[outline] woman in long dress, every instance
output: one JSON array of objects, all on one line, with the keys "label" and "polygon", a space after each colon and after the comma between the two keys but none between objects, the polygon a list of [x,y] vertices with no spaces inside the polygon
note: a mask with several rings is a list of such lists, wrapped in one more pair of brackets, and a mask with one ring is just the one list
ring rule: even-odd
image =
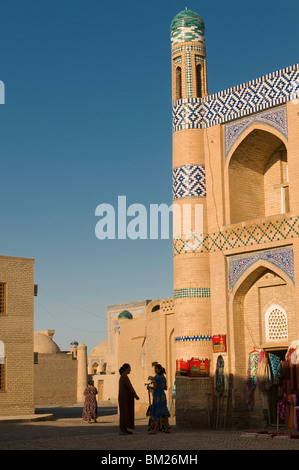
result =
[{"label": "woman in long dress", "polygon": [[98,392],[96,388],[94,387],[93,382],[94,381],[89,381],[88,384],[87,388],[83,391],[85,398],[84,406],[83,408],[82,419],[88,421],[89,423],[93,422],[97,422],[98,413],[97,410],[97,403],[96,396]]},{"label": "woman in long dress", "polygon": [[119,394],[118,398],[119,406],[119,420],[120,434],[133,434],[128,429],[135,429],[134,416],[134,400],[140,400],[134,389],[128,376],[131,372],[131,368],[129,364],[124,364],[119,371],[120,375],[119,386]]},{"label": "woman in long dress", "polygon": [[167,401],[166,397],[165,390],[167,390],[167,383],[165,375],[165,370],[159,363],[155,367],[155,377],[148,377],[153,383],[153,395],[152,416],[155,422],[154,428],[151,432],[151,434],[157,434],[159,428],[160,420],[161,418],[164,422],[165,428],[166,428],[165,432],[170,433],[169,423],[168,419],[169,417],[169,413],[167,405]]}]

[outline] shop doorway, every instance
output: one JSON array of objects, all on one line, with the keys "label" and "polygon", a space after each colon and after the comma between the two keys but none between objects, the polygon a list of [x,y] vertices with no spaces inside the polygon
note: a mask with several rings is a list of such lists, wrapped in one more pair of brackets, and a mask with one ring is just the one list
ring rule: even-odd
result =
[{"label": "shop doorway", "polygon": [[[277,425],[277,405],[278,401],[279,383],[275,383],[275,379],[268,392],[268,402],[269,424],[272,425]],[[280,362],[284,362],[287,351],[287,348],[277,348],[271,347],[273,348],[265,348],[264,350],[267,354],[269,363],[271,363],[270,357],[273,355],[279,358]]]}]

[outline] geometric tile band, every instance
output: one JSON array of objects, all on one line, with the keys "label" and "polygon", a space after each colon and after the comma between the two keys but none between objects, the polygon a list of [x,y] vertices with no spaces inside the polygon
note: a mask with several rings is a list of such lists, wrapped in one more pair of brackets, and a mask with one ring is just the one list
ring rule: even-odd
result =
[{"label": "geometric tile band", "polygon": [[192,336],[183,336],[175,337],[174,341],[177,342],[185,342],[202,341],[210,341],[212,340],[212,336],[210,335],[194,335]]},{"label": "geometric tile band", "polygon": [[[240,224],[229,229],[219,232],[211,233],[204,236],[203,240],[197,240],[201,249],[190,250],[190,241],[188,237],[175,238],[173,241],[174,256],[181,254],[192,252],[205,253],[229,250],[235,248],[247,248],[253,245],[261,245],[265,243],[288,240],[299,237],[299,217],[293,217],[273,218],[269,221],[253,225],[245,225]],[[196,237],[194,234],[191,238],[193,243]]]},{"label": "geometric tile band", "polygon": [[175,55],[181,52],[186,51],[191,51],[200,52],[205,55],[206,49],[204,45],[192,44],[194,45],[182,45],[172,50],[172,55]]},{"label": "geometric tile band", "polygon": [[263,112],[252,115],[227,124],[224,126],[225,140],[225,158],[228,154],[233,145],[246,129],[254,122],[258,122],[262,123],[267,124],[281,132],[287,139],[288,135],[287,112],[286,105],[282,105]]},{"label": "geometric tile band", "polygon": [[205,128],[221,123],[227,122],[242,117],[285,103],[299,97],[299,63],[292,66],[251,81],[233,88],[216,93],[203,98],[184,98],[173,103],[173,132],[184,129]]},{"label": "geometric tile band", "polygon": [[272,249],[244,255],[232,256],[229,260],[229,289],[233,289],[234,286],[238,280],[244,273],[247,269],[258,261],[263,260],[268,262],[278,267],[289,276],[294,284],[294,264],[293,249],[290,247],[284,247],[280,248]]},{"label": "geometric tile band", "polygon": [[205,169],[204,165],[191,165],[184,165],[173,169],[173,200],[181,198],[202,198],[206,197],[206,188]]},{"label": "geometric tile band", "polygon": [[193,41],[200,42],[204,43],[205,41],[204,33],[204,29],[199,26],[196,26],[184,27],[183,26],[176,29],[176,30],[171,33],[171,46],[175,46],[181,42],[189,42]]},{"label": "geometric tile band", "polygon": [[211,296],[210,289],[211,288],[183,288],[179,289],[175,289],[174,292],[174,298],[207,298]]}]

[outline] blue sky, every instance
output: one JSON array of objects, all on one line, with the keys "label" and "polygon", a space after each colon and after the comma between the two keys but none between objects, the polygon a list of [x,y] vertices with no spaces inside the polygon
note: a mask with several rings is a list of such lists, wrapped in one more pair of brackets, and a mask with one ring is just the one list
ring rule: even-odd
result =
[{"label": "blue sky", "polygon": [[235,0],[206,2],[169,0],[118,1],[86,0],[0,0],[0,79],[5,83],[6,103],[0,107],[1,179],[0,255],[36,258],[35,281],[39,286],[39,294],[35,301],[35,329],[56,329],[54,339],[62,349],[68,349],[73,338],[88,345],[88,351],[106,337],[106,306],[111,304],[172,296],[172,245],[170,240],[98,240],[95,236],[95,208],[102,203],[116,204],[118,195],[126,195],[128,204],[171,203],[171,162],[172,156],[170,51],[169,29],[172,18],[186,6],[203,17],[206,27],[208,81],[210,94],[298,62],[299,38],[298,28],[299,6],[297,0],[240,2]]}]

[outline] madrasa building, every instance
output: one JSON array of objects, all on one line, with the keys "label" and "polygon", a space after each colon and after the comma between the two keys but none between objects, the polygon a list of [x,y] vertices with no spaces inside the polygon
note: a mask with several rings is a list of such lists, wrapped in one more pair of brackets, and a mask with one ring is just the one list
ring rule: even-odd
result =
[{"label": "madrasa building", "polygon": [[173,245],[174,283],[173,298],[146,304],[142,315],[120,315],[113,334],[117,344],[114,373],[123,362],[132,362],[132,381],[145,406],[147,397],[144,384],[154,362],[160,362],[167,368],[170,401],[174,383],[176,423],[183,426],[208,427],[245,427],[277,423],[277,404],[282,397],[292,397],[299,393],[299,372],[295,357],[299,336],[299,188],[297,183],[299,175],[299,69],[297,64],[212,95],[208,93],[207,62],[204,21],[198,14],[186,9],[176,15],[171,24],[172,112],[173,136],[173,202],[180,210],[173,213]]}]

